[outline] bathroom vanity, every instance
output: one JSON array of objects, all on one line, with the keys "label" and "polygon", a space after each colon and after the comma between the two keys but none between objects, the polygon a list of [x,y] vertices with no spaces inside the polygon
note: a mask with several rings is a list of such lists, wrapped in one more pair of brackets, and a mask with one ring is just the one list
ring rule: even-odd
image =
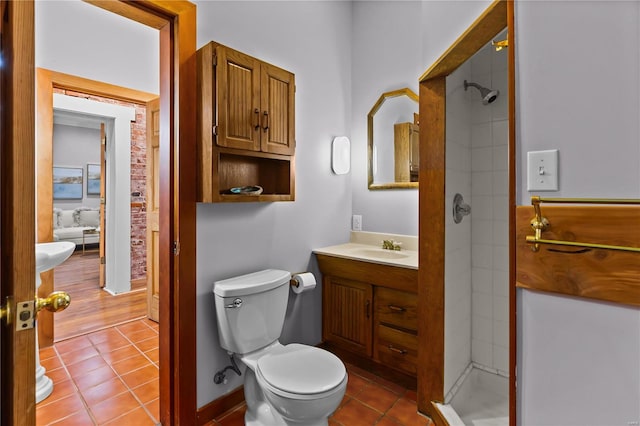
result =
[{"label": "bathroom vanity", "polygon": [[[415,377],[418,344],[417,333],[417,296],[418,276],[417,237],[362,232],[353,232],[349,243],[314,250],[323,276],[323,339],[326,346],[347,352],[366,362],[371,361],[381,368],[388,368]],[[381,249],[383,239],[392,239],[403,243],[401,251]]]}]

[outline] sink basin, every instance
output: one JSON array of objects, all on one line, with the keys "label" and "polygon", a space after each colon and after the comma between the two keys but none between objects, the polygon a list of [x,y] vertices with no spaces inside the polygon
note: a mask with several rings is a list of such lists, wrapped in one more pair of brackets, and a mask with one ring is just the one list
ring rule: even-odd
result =
[{"label": "sink basin", "polygon": [[39,286],[40,282],[40,273],[47,271],[57,266],[66,260],[73,252],[76,246],[74,243],[67,241],[59,241],[61,242],[41,243],[36,244],[36,286]]},{"label": "sink basin", "polygon": [[353,255],[363,256],[372,258],[383,259],[400,259],[409,257],[409,255],[400,251],[389,250],[376,248],[357,248],[352,251]]}]

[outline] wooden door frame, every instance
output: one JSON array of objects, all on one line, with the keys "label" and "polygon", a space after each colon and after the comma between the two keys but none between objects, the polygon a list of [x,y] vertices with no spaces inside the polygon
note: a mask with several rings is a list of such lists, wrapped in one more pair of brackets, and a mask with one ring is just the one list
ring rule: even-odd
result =
[{"label": "wooden door frame", "polygon": [[418,332],[421,342],[418,351],[418,410],[431,416],[438,425],[448,424],[435,405],[435,402],[444,403],[444,345],[445,275],[445,190],[446,168],[445,156],[446,126],[446,78],[504,28],[508,27],[508,65],[509,139],[508,144],[509,164],[509,323],[510,360],[509,365],[509,412],[511,425],[516,425],[516,325],[515,260],[515,195],[516,191],[515,168],[515,75],[514,0],[495,0],[477,19],[420,78],[419,108],[420,112],[419,230],[419,276],[418,309]]},{"label": "wooden door frame", "polygon": [[[36,72],[36,123],[37,129],[36,138],[37,154],[36,158],[37,188],[37,200],[36,213],[38,226],[37,231],[37,242],[48,242],[53,241],[53,226],[52,222],[53,202],[52,188],[53,146],[53,120],[54,108],[53,99],[54,89],[70,90],[81,93],[128,102],[143,104],[157,97],[157,95],[54,71],[37,67]],[[38,315],[38,334],[40,348],[51,346],[54,342],[54,321],[52,312],[44,311]],[[53,270],[41,274],[42,282],[38,292],[39,297],[44,297],[54,290]],[[103,228],[101,232],[101,239],[105,233]]]},{"label": "wooden door frame", "polygon": [[[160,420],[165,425],[196,424],[195,320],[195,263],[196,181],[195,169],[196,159],[196,126],[194,113],[196,85],[195,53],[196,49],[196,6],[188,1],[144,0],[138,2],[94,0],[90,3],[157,29],[160,34],[160,88],[162,125],[160,183],[162,189],[160,220],[161,225],[160,292],[163,315],[160,325]],[[14,286],[16,300],[29,300],[35,291],[35,251],[33,245],[35,238],[35,70],[34,3],[30,1],[1,3],[3,9],[7,7],[9,20],[2,23],[3,43],[7,49],[6,66],[3,78],[2,103],[6,126],[2,128],[2,213],[0,217],[3,254],[2,283],[10,281]],[[16,334],[9,328],[2,335],[3,349],[2,412],[3,425],[35,425],[35,376],[32,369],[35,364],[35,330],[22,331]]]},{"label": "wooden door frame", "polygon": [[[9,290],[13,292],[14,302],[33,300],[35,289],[35,190],[34,164],[35,160],[35,110],[34,105],[35,79],[34,75],[35,49],[34,26],[34,2],[1,1],[0,5],[3,61],[1,99],[2,126],[0,178],[1,203],[0,208],[0,233],[2,252],[1,287],[3,305]],[[35,328],[16,332],[14,322],[2,329],[2,380],[0,384],[1,404],[0,423],[4,425],[35,425]]]}]

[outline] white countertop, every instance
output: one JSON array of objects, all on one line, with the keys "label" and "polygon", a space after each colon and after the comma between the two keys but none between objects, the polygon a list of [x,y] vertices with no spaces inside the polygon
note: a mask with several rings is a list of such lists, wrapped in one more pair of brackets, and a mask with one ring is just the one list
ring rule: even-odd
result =
[{"label": "white countertop", "polygon": [[[413,236],[356,231],[351,232],[350,242],[342,244],[321,248],[312,250],[314,253],[361,261],[413,269],[418,269],[418,241],[417,237]],[[402,249],[399,251],[382,249],[382,240],[391,240],[402,243]]]}]

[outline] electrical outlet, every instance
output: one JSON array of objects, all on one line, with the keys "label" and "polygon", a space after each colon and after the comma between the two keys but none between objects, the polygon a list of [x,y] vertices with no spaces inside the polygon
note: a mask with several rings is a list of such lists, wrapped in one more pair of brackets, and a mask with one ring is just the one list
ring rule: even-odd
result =
[{"label": "electrical outlet", "polygon": [[362,215],[353,215],[352,218],[352,230],[355,231],[362,231]]}]

